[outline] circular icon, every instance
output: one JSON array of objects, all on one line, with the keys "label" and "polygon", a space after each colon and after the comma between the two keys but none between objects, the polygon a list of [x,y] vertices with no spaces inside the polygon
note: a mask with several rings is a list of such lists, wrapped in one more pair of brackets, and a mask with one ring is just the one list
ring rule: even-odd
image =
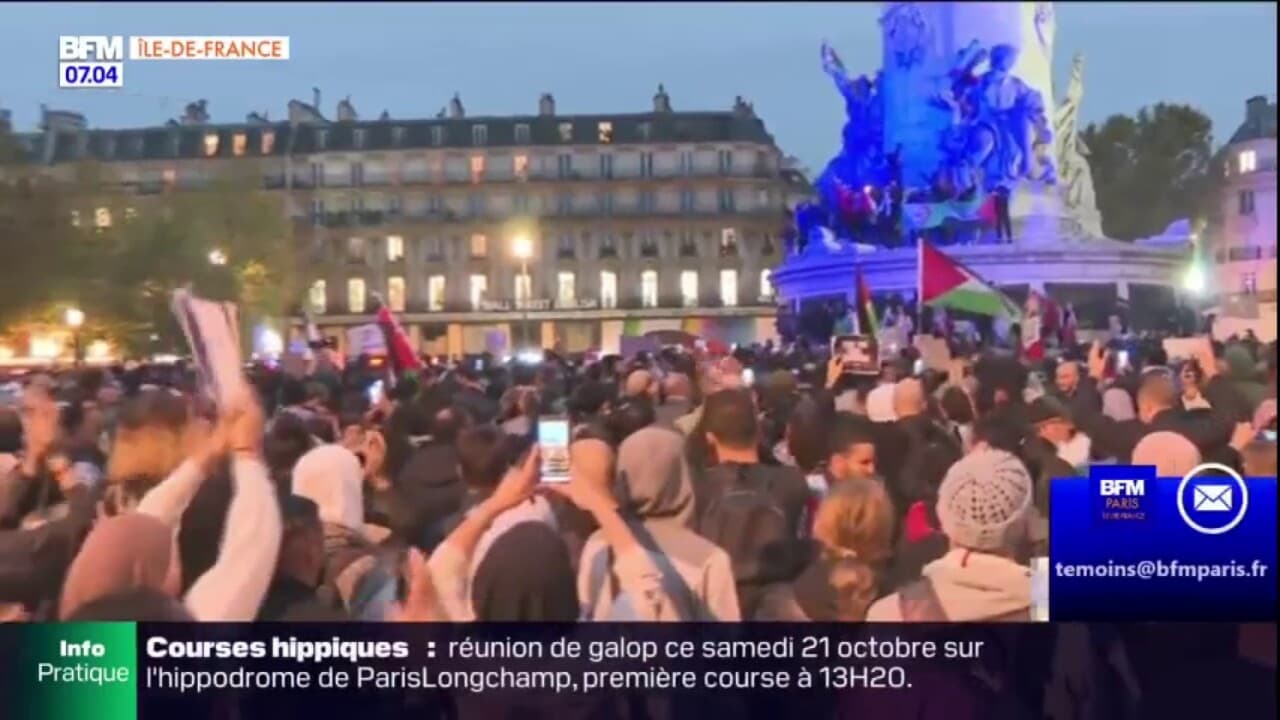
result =
[{"label": "circular icon", "polygon": [[[1204,463],[1194,468],[1182,478],[1178,486],[1176,500],[1179,513],[1186,524],[1192,529],[1202,534],[1211,535],[1218,535],[1230,531],[1242,521],[1247,511],[1249,498],[1247,485],[1241,475],[1228,466],[1218,463]],[[1184,499],[1185,491],[1192,480],[1198,475],[1207,471],[1215,471],[1225,474],[1240,489],[1240,504],[1233,517],[1228,523],[1219,527],[1206,527],[1193,520],[1187,510]]]}]

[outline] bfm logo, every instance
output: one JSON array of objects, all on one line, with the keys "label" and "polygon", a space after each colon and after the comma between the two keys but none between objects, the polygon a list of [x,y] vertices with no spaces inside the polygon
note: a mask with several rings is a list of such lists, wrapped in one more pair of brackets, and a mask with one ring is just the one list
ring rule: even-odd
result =
[{"label": "bfm logo", "polygon": [[107,62],[124,60],[124,45],[122,36],[59,36],[59,61],[100,61]]},{"label": "bfm logo", "polygon": [[1118,479],[1102,479],[1100,482],[1100,494],[1105,497],[1116,496],[1123,496],[1140,497],[1145,494],[1145,480]]},{"label": "bfm logo", "polygon": [[[1104,516],[1114,519],[1146,519],[1137,515],[1143,515],[1142,499],[1145,495],[1145,481],[1141,479],[1100,479],[1099,493],[1102,498]],[[1108,516],[1106,511],[1120,511]]]}]

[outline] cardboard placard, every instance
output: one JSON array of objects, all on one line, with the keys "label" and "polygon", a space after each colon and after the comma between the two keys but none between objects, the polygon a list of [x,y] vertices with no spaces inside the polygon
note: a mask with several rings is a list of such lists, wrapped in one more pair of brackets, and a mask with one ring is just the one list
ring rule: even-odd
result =
[{"label": "cardboard placard", "polygon": [[352,356],[367,355],[381,355],[386,354],[385,336],[381,328],[376,324],[371,323],[350,328],[347,332],[348,355]]},{"label": "cardboard placard", "polygon": [[1170,361],[1185,360],[1212,356],[1212,348],[1210,340],[1207,336],[1200,335],[1191,337],[1167,338],[1163,339],[1162,346]]},{"label": "cardboard placard", "polygon": [[914,339],[914,347],[919,351],[921,359],[925,368],[937,370],[945,372],[949,370],[952,357],[947,341],[943,338],[937,338],[930,335],[917,334]]},{"label": "cardboard placard", "polygon": [[188,341],[203,394],[220,407],[225,407],[250,391],[243,374],[237,306],[231,303],[216,302],[197,298],[189,290],[176,290],[173,295],[172,309]]}]

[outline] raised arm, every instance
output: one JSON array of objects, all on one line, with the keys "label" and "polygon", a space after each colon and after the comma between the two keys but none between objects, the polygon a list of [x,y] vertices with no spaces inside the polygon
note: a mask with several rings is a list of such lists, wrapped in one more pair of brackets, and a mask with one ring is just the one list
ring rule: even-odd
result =
[{"label": "raised arm", "polygon": [[282,531],[282,524],[275,490],[261,456],[263,421],[262,414],[255,402],[248,401],[230,413],[227,438],[232,452],[231,470],[234,487],[219,555],[215,564],[198,579],[186,595],[185,604],[194,617],[201,621],[248,622],[255,618],[275,570]]}]

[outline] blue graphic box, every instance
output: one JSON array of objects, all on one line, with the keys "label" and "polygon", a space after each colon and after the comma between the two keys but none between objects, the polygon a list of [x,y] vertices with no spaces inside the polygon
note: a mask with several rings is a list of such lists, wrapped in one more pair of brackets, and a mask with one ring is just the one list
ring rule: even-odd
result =
[{"label": "blue graphic box", "polygon": [[1274,621],[1277,617],[1277,499],[1275,478],[1242,478],[1222,466],[1204,465],[1186,477],[1157,477],[1151,466],[1094,466],[1087,478],[1053,479],[1050,490],[1049,604],[1052,621]]}]

